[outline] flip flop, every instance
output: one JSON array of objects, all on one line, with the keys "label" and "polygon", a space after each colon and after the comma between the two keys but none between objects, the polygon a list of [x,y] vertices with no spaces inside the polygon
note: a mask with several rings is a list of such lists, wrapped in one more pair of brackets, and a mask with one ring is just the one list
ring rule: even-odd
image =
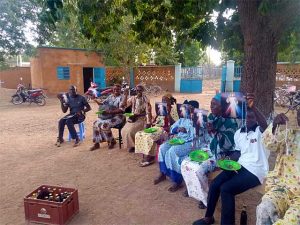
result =
[{"label": "flip flop", "polygon": [[152,161],[149,162],[149,161],[140,162],[140,167],[146,167],[154,163],[155,161],[154,160]]}]

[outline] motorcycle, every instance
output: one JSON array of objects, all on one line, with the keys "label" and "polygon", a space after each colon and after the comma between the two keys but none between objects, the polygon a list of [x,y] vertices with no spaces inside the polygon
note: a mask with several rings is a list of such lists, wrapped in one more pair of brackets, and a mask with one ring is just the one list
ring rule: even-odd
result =
[{"label": "motorcycle", "polygon": [[[101,89],[100,89],[96,83],[92,82],[88,90],[85,94],[87,101],[89,101],[92,99],[98,98],[101,99],[106,99],[113,91],[113,87],[109,87]],[[135,88],[133,88],[129,89],[129,86],[126,81],[123,80],[122,84],[121,93],[122,93],[127,89],[131,90],[129,92],[129,96],[136,95],[136,91]]]},{"label": "motorcycle", "polygon": [[37,89],[27,90],[25,86],[21,84],[18,84],[16,94],[13,95],[11,101],[14,105],[18,105],[23,103],[25,102],[29,102],[30,104],[33,102],[40,106],[44,106],[46,103],[46,99],[45,101],[46,96],[43,91],[42,89]]},{"label": "motorcycle", "polygon": [[127,88],[129,91],[129,97],[132,96],[136,95],[137,93],[136,94],[136,89],[134,88],[130,88],[130,87],[127,82],[123,79],[121,91],[121,93],[125,93],[124,92]]},{"label": "motorcycle", "polygon": [[102,99],[101,98],[105,99],[109,95],[112,93],[112,87],[108,87],[103,89],[100,89],[96,83],[92,82],[91,81],[90,86],[87,91],[86,93],[85,91],[85,96],[88,102],[89,101],[92,99],[98,98]]}]

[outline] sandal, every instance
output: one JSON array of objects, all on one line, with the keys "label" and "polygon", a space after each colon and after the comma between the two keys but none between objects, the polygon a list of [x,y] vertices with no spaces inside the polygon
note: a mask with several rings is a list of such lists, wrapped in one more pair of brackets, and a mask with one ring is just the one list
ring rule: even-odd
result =
[{"label": "sandal", "polygon": [[165,180],[166,180],[166,175],[162,174],[154,180],[154,185],[156,185],[161,182]]},{"label": "sandal", "polygon": [[146,167],[154,163],[156,161],[144,161],[140,162],[140,167]]},{"label": "sandal", "polygon": [[209,225],[214,224],[215,220],[214,221],[214,217],[209,217],[211,218],[206,217],[204,218],[203,218],[199,220],[193,222],[193,225]]},{"label": "sandal", "polygon": [[57,142],[56,140],[55,146],[60,147],[61,145],[64,141],[64,139],[58,138],[57,137]]},{"label": "sandal", "polygon": [[100,148],[100,144],[99,143],[95,143],[94,146],[93,145],[90,149],[90,151],[92,151],[96,150]]},{"label": "sandal", "polygon": [[74,145],[72,146],[75,147],[76,147],[80,145],[80,139],[78,137],[75,141]]},{"label": "sandal", "polygon": [[108,143],[108,149],[113,149],[116,143],[115,139],[114,139]]}]

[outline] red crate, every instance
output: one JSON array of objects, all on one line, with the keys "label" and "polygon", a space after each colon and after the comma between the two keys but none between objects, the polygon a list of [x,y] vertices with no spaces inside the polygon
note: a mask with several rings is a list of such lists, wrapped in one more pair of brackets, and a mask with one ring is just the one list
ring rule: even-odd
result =
[{"label": "red crate", "polygon": [[[28,222],[34,222],[38,223],[47,224],[64,225],[68,223],[79,211],[78,190],[73,188],[67,188],[63,187],[46,185],[43,185],[36,189],[24,198],[24,202],[25,218]],[[72,194],[63,202],[58,202],[38,199],[30,198],[33,194],[42,189],[42,187],[51,188],[61,189],[62,192],[71,192]]]}]

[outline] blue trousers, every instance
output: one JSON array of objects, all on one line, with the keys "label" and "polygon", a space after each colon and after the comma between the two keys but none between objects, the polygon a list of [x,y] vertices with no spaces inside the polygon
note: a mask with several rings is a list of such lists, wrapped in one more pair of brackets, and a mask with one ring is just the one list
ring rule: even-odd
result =
[{"label": "blue trousers", "polygon": [[69,118],[67,117],[71,115],[70,114],[66,116],[59,120],[58,127],[59,133],[58,137],[61,139],[63,138],[64,130],[66,124],[71,135],[72,139],[77,139],[78,137],[76,130],[74,126],[74,124],[78,124],[84,121],[85,117],[83,116],[74,115],[73,117]]}]

